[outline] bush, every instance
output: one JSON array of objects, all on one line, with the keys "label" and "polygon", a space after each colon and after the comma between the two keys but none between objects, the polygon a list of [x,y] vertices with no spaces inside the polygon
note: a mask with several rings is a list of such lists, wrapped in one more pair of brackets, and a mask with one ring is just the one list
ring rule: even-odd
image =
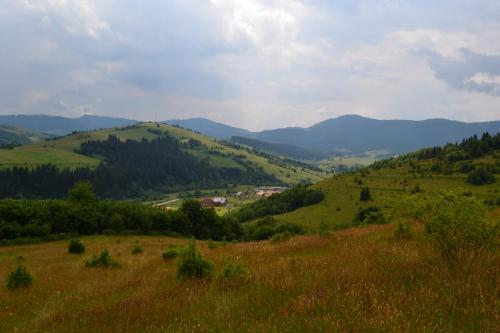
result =
[{"label": "bush", "polygon": [[141,245],[137,244],[136,244],[132,247],[131,252],[132,255],[142,254],[144,251],[143,252],[143,247]]},{"label": "bush", "polygon": [[364,187],[361,189],[360,196],[360,201],[367,201],[371,200],[371,195],[370,191],[368,187]]},{"label": "bush", "polygon": [[208,243],[208,248],[212,250],[217,248],[217,244],[211,240],[209,240]]},{"label": "bush", "polygon": [[380,208],[373,206],[367,207],[360,207],[351,225],[358,226],[364,224],[383,224],[388,223]]},{"label": "bush", "polygon": [[78,239],[71,239],[69,242],[68,248],[68,252],[74,254],[81,254],[85,252],[85,245]]},{"label": "bush", "polygon": [[292,234],[288,231],[283,231],[285,232],[278,233],[272,236],[270,241],[274,243],[286,241],[291,239],[292,238]]},{"label": "bush", "polygon": [[419,222],[424,225],[426,236],[439,251],[443,259],[449,263],[455,264],[464,258],[496,247],[500,233],[500,222],[489,220],[486,216],[484,206],[474,197],[452,192],[438,192],[429,197],[418,195],[405,198],[399,211],[402,216]]},{"label": "bush", "polygon": [[178,257],[180,252],[181,252],[182,248],[178,246],[174,245],[171,244],[162,254],[162,258],[165,260],[173,259]]},{"label": "bush", "polygon": [[21,264],[22,265],[19,265],[15,271],[11,272],[8,278],[7,284],[7,288],[10,290],[15,290],[21,288],[26,288],[32,285],[33,283],[33,279],[32,275],[28,272],[25,266]]},{"label": "bush", "polygon": [[410,227],[408,223],[406,223],[399,221],[397,225],[396,229],[394,233],[394,237],[399,240],[410,239],[412,235]]},{"label": "bush", "polygon": [[477,168],[469,173],[467,178],[467,182],[473,185],[478,185],[491,184],[495,182],[496,180],[494,175],[486,169],[484,168]]},{"label": "bush", "polygon": [[247,271],[243,264],[239,261],[238,260],[234,261],[235,260],[227,259],[219,275],[220,278],[229,279],[235,279],[243,277],[246,275]]},{"label": "bush", "polygon": [[112,268],[116,268],[120,267],[120,265],[117,261],[113,260],[109,253],[107,249],[106,249],[101,252],[99,256],[93,255],[86,263],[86,267],[95,268],[106,268],[110,267]]},{"label": "bush", "polygon": [[210,278],[213,273],[213,264],[207,260],[203,258],[197,249],[194,240],[191,240],[187,247],[181,251],[179,260],[177,266],[177,278],[181,279],[204,278]]}]

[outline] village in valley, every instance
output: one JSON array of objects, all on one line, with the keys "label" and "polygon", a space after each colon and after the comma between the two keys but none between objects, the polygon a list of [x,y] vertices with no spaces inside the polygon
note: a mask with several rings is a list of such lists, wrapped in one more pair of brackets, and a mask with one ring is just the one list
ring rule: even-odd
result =
[{"label": "village in valley", "polygon": [[227,191],[217,190],[194,193],[180,193],[171,195],[165,200],[146,203],[154,207],[167,211],[179,208],[184,199],[195,199],[201,202],[202,207],[209,208],[214,208],[218,213],[222,214],[228,212],[233,208],[237,208],[243,205],[262,198],[266,198],[283,192],[288,189],[288,187],[282,186],[260,186],[255,188],[249,187],[240,187],[236,192],[232,191]]}]

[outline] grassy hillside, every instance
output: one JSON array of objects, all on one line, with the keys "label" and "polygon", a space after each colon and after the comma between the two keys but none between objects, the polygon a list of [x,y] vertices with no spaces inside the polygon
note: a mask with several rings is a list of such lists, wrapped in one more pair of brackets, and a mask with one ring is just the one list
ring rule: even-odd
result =
[{"label": "grassy hillside", "polygon": [[0,147],[25,144],[40,141],[51,136],[42,133],[18,127],[6,125],[0,125]]},{"label": "grassy hillside", "polygon": [[[291,166],[288,168],[271,163],[267,159],[253,154],[243,149],[225,146],[210,138],[181,128],[163,124],[158,127],[152,123],[145,123],[135,126],[120,128],[113,128],[74,134],[53,140],[34,143],[15,148],[11,150],[0,150],[0,167],[24,166],[33,167],[42,164],[50,163],[62,167],[70,167],[87,166],[93,168],[99,164],[101,160],[74,153],[75,149],[79,148],[82,142],[90,140],[103,140],[112,134],[123,140],[129,139],[138,140],[145,138],[150,140],[159,136],[153,132],[157,130],[166,131],[171,135],[182,141],[191,139],[201,142],[203,146],[188,151],[201,159],[207,159],[211,165],[218,167],[238,167],[237,157],[242,156],[255,165],[263,168],[266,173],[273,174],[280,180],[287,183],[294,183],[305,180],[315,182],[322,179],[326,176],[319,172]],[[210,150],[216,150],[221,154],[210,154]]]},{"label": "grassy hillside", "polygon": [[[180,281],[175,278],[176,268],[175,260],[164,262],[160,253],[170,244],[186,244],[186,240],[161,237],[115,236],[88,237],[82,240],[88,248],[84,255],[67,254],[67,242],[55,242],[35,245],[0,248],[0,276],[5,276],[16,267],[17,257],[24,256],[27,269],[34,275],[35,283],[29,290],[13,292],[0,285],[0,331],[33,332],[246,332],[402,332],[407,331],[460,332],[498,332],[499,312],[498,281],[500,265],[498,256],[490,256],[473,262],[459,270],[451,270],[431,260],[428,247],[420,236],[404,243],[394,240],[392,224],[341,231],[325,236],[302,236],[280,243],[263,242],[230,244],[210,251],[206,242],[196,242],[205,257],[214,262],[217,275],[227,258],[238,258],[248,270],[245,277],[225,282],[216,277],[211,280]],[[84,266],[85,259],[105,248],[123,267],[116,269],[91,269]],[[130,251],[137,240],[143,246],[144,254],[131,255]]]},{"label": "grassy hillside", "polygon": [[[494,202],[500,200],[500,180],[490,184],[479,185],[472,185],[467,182],[468,172],[463,168],[488,168],[494,170],[498,173],[500,162],[500,150],[491,151],[483,156],[455,161],[456,156],[465,152],[453,145],[443,148],[444,156],[419,159],[420,154],[433,149],[424,150],[395,159],[378,162],[380,167],[375,166],[351,173],[338,175],[313,185],[314,189],[321,189],[325,195],[325,199],[319,204],[302,208],[286,214],[275,216],[279,222],[289,222],[298,224],[315,233],[321,229],[329,229],[341,227],[349,224],[360,207],[376,206],[382,209],[387,216],[391,213],[391,209],[401,195],[408,194],[417,189],[422,192],[431,192],[439,190],[454,190],[460,192],[466,192],[476,196],[483,201]],[[371,200],[366,202],[360,202],[360,192],[363,187],[368,187],[371,193]]]}]

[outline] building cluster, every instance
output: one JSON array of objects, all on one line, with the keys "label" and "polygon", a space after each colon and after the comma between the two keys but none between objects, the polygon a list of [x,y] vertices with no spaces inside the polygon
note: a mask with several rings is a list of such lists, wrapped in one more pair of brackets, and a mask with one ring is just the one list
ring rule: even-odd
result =
[{"label": "building cluster", "polygon": [[228,202],[227,198],[223,197],[215,197],[211,198],[207,197],[207,198],[202,199],[201,204],[204,207],[223,207],[227,206]]},{"label": "building cluster", "polygon": [[284,187],[273,187],[265,186],[263,187],[258,187],[254,189],[255,195],[259,196],[260,197],[268,197],[274,194],[278,194],[283,192],[288,188]]}]

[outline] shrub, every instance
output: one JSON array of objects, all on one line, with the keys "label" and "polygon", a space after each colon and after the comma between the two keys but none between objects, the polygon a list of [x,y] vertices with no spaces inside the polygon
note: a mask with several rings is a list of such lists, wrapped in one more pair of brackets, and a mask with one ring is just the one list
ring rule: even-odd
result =
[{"label": "shrub", "polygon": [[500,222],[487,219],[484,206],[474,197],[451,192],[438,192],[429,197],[420,195],[405,198],[400,211],[404,217],[417,221],[425,226],[425,232],[431,242],[439,251],[444,260],[453,264],[468,256],[477,254],[489,249],[496,247],[500,233]]},{"label": "shrub", "polygon": [[240,262],[241,261],[228,259],[225,263],[219,275],[220,278],[229,279],[235,279],[243,277],[246,275],[247,271],[243,264]]},{"label": "shrub", "polygon": [[68,248],[68,252],[74,254],[81,254],[85,252],[85,245],[78,239],[71,239],[69,242]]},{"label": "shrub", "polygon": [[364,187],[361,189],[360,196],[360,201],[369,201],[371,199],[371,195],[370,191],[368,187]]},{"label": "shrub", "polygon": [[217,248],[217,244],[211,240],[209,240],[208,243],[208,248],[212,250]]},{"label": "shrub", "polygon": [[406,223],[399,221],[397,225],[396,229],[394,233],[394,237],[399,240],[410,239],[412,235],[410,227],[408,223]]},{"label": "shrub", "polygon": [[141,245],[137,244],[136,244],[132,247],[131,252],[132,255],[142,254],[144,251],[143,252],[143,247]]},{"label": "shrub", "polygon": [[213,273],[213,264],[207,260],[203,258],[197,249],[194,240],[191,240],[187,247],[181,251],[179,260],[177,266],[177,278],[181,279],[204,278],[210,278]]},{"label": "shrub", "polygon": [[359,226],[361,224],[383,224],[388,223],[380,208],[373,206],[367,207],[360,207],[354,219],[352,224],[355,226]]},{"label": "shrub", "polygon": [[26,288],[32,285],[33,281],[33,277],[32,276],[27,270],[25,266],[21,264],[22,265],[19,265],[15,271],[11,272],[8,278],[7,284],[7,288],[10,290],[15,290],[21,288]]},{"label": "shrub", "polygon": [[478,185],[491,184],[495,182],[496,180],[494,175],[486,169],[483,166],[482,168],[478,168],[468,173],[467,182],[473,185]]},{"label": "shrub", "polygon": [[270,241],[274,243],[286,241],[291,239],[292,238],[292,234],[288,231],[283,231],[285,232],[278,233],[272,236]]},{"label": "shrub", "polygon": [[101,252],[99,256],[93,255],[90,259],[86,261],[86,267],[95,268],[106,268],[110,267],[112,268],[116,268],[120,267],[120,265],[117,261],[113,260],[109,253],[107,249],[106,249]]},{"label": "shrub", "polygon": [[178,257],[181,250],[182,250],[179,246],[173,245],[172,244],[163,252],[162,257],[165,260],[173,259]]}]

